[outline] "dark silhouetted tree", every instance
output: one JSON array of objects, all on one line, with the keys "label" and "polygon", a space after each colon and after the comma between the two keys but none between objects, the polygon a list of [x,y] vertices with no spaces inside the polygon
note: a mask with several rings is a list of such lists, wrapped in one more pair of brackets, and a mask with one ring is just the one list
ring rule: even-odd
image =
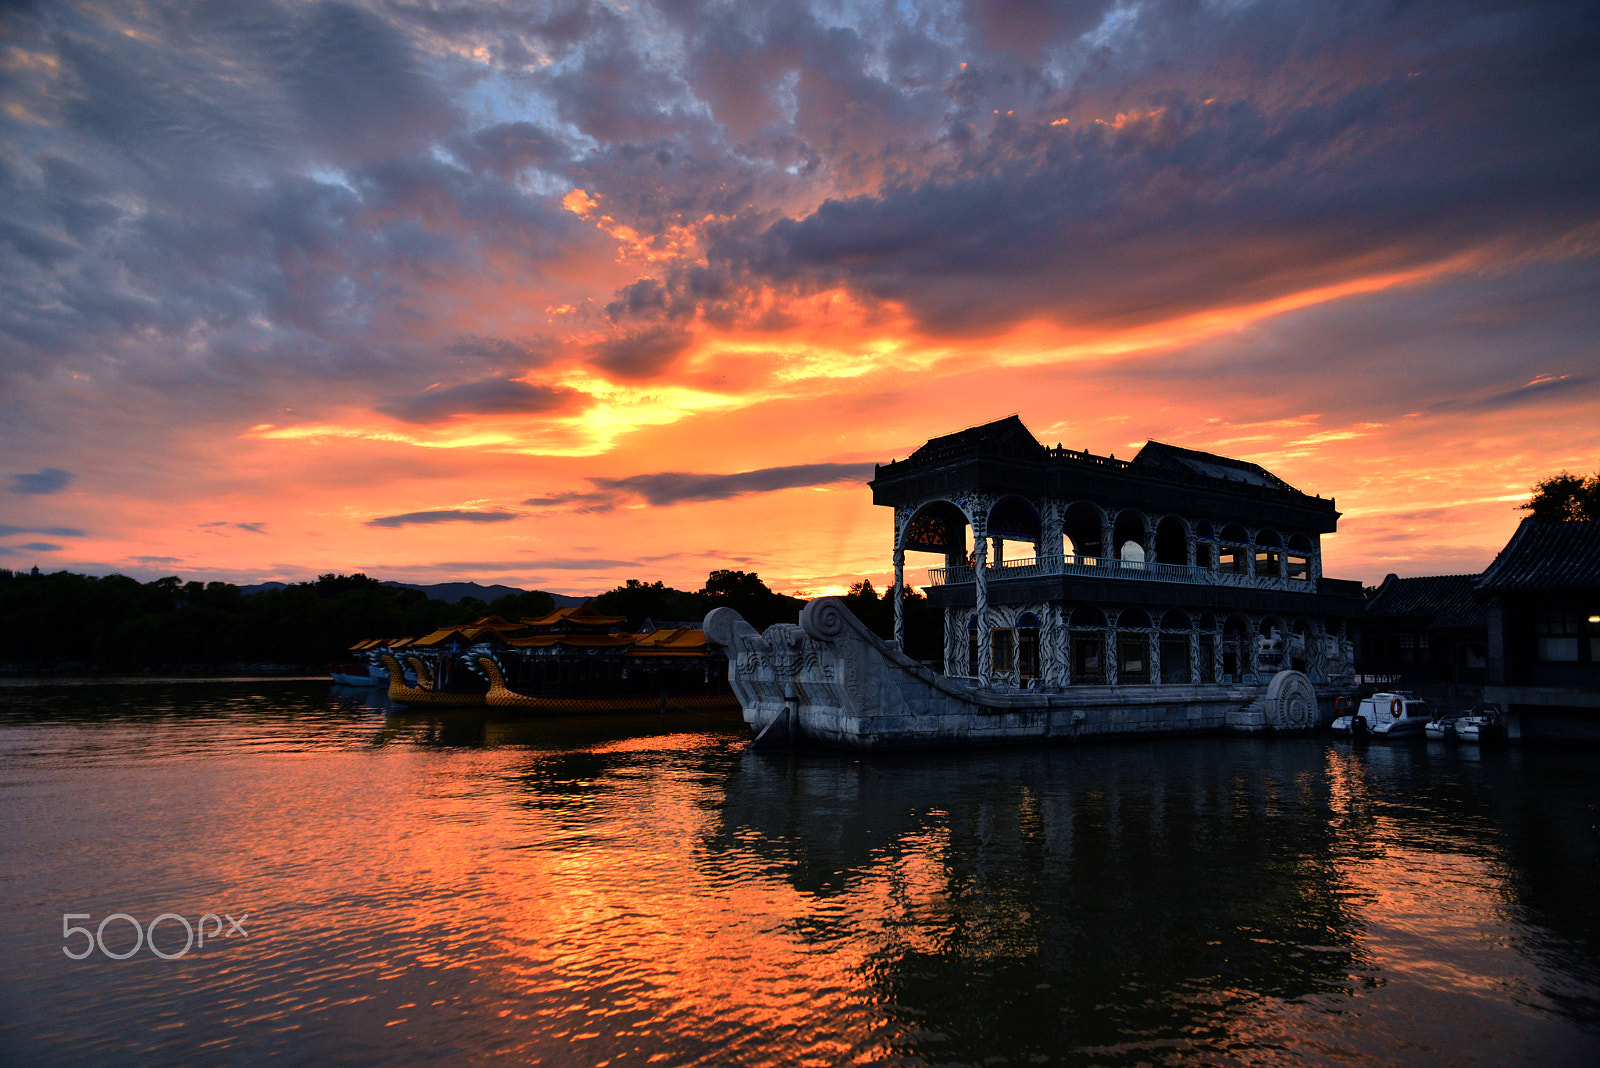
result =
[{"label": "dark silhouetted tree", "polygon": [[645,583],[635,579],[628,579],[625,584],[594,597],[592,605],[601,614],[626,616],[629,630],[637,631],[647,618],[659,622],[667,621],[700,623],[708,610],[705,600],[700,594],[687,592],[664,586],[662,582]]},{"label": "dark silhouetted tree", "polygon": [[766,586],[755,573],[732,570],[715,570],[709,573],[705,587],[699,592],[709,609],[724,606],[735,608],[755,629],[764,630],[775,622],[795,623],[805,602],[801,599],[776,593]]},{"label": "dark silhouetted tree", "polygon": [[1586,478],[1563,471],[1559,474],[1542,480],[1533,486],[1531,500],[1518,507],[1531,513],[1538,522],[1549,523],[1577,520],[1600,520],[1600,473]]}]

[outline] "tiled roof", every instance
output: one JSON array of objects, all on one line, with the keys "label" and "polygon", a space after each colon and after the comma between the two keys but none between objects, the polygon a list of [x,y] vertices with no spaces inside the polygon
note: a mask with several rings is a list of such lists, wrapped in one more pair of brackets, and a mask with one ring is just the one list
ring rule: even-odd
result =
[{"label": "tiled roof", "polygon": [[1479,576],[1470,574],[1401,578],[1390,574],[1364,608],[1364,616],[1371,620],[1405,619],[1425,620],[1428,630],[1486,627],[1486,609],[1474,599],[1473,592]]},{"label": "tiled roof", "polygon": [[1489,595],[1527,591],[1600,589],[1600,521],[1538,522],[1530,517],[1524,519],[1508,543],[1481,577],[1476,587],[1479,593]]},{"label": "tiled roof", "polygon": [[1292,486],[1255,463],[1149,440],[1133,460],[1135,467],[1151,467],[1168,470],[1175,468],[1207,478],[1283,490],[1294,490]]},{"label": "tiled roof", "polygon": [[636,646],[637,650],[652,649],[703,650],[706,643],[706,637],[703,630],[683,628],[659,629],[639,638]]},{"label": "tiled roof", "polygon": [[600,614],[587,602],[581,606],[559,608],[544,617],[534,618],[523,617],[522,622],[526,626],[545,627],[565,623],[589,626],[612,626],[626,621],[626,616],[608,616]]},{"label": "tiled roof", "polygon": [[608,649],[629,647],[638,639],[635,634],[571,634],[547,633],[516,638],[506,639],[507,643],[516,648],[547,648],[558,645],[576,649]]},{"label": "tiled roof", "polygon": [[1015,414],[1006,418],[930,439],[910,456],[911,461],[937,463],[977,454],[1042,458],[1047,452]]}]

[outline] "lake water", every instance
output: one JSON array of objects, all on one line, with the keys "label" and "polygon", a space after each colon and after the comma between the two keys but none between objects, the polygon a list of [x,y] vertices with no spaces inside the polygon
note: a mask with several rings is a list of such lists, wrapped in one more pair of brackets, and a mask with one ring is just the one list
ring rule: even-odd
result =
[{"label": "lake water", "polygon": [[379,697],[315,681],[0,686],[0,1062],[9,1065],[227,1064],[898,1065],[1592,1065],[1600,1063],[1600,751],[1228,737],[891,756],[750,751],[742,723],[710,717],[518,720],[483,714],[400,714]]}]

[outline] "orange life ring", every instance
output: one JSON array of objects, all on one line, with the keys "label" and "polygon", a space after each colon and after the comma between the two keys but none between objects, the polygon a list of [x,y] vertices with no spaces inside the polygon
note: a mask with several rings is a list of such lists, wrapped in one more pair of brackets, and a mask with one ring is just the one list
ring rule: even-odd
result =
[{"label": "orange life ring", "polygon": [[1335,702],[1335,711],[1341,713],[1347,711],[1349,706],[1348,698],[1342,695],[1336,697]]},{"label": "orange life ring", "polygon": [[1404,712],[1404,703],[1402,698],[1396,697],[1392,699],[1390,709],[1391,715],[1395,718],[1403,718]]}]

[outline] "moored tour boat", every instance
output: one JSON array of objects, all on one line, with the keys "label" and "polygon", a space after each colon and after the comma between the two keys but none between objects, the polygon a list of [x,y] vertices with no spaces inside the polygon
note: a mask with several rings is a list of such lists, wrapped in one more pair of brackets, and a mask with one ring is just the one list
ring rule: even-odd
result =
[{"label": "moored tour boat", "polygon": [[[412,707],[483,707],[547,714],[613,712],[737,710],[738,704],[726,679],[726,659],[719,650],[708,648],[703,630],[690,626],[655,627],[647,633],[629,633],[620,629],[625,617],[604,616],[587,606],[560,609],[544,617],[513,623],[491,616],[465,626],[443,628],[424,637],[388,643],[381,654],[393,702]],[[402,658],[416,681],[408,684]]]},{"label": "moored tour boat", "polygon": [[1336,732],[1355,735],[1363,734],[1380,737],[1413,737],[1423,735],[1432,715],[1427,703],[1407,691],[1379,692],[1361,700],[1355,712],[1342,714],[1335,718],[1330,727]]}]

